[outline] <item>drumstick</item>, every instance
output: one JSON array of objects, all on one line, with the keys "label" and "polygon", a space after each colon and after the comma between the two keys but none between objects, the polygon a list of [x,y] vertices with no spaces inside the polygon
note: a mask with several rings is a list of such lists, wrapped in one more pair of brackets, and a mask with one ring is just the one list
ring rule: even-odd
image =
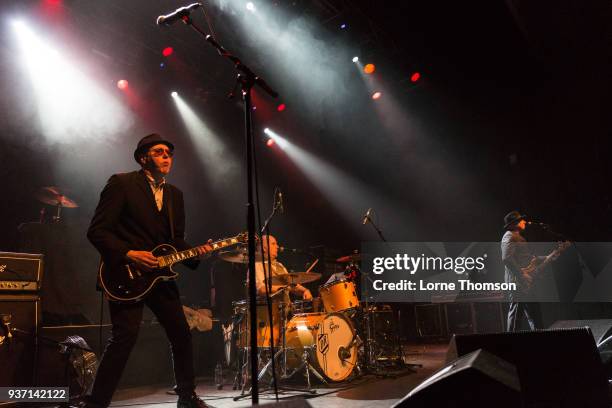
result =
[{"label": "drumstick", "polygon": [[319,261],[319,259],[316,259],[311,265],[305,273],[309,273]]}]

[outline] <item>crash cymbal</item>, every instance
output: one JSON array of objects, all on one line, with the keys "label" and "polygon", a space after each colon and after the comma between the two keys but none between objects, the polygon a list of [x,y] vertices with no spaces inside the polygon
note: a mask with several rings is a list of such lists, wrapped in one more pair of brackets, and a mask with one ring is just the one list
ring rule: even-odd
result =
[{"label": "crash cymbal", "polygon": [[320,279],[322,275],[320,273],[308,272],[295,272],[291,273],[274,276],[272,278],[272,285],[287,285],[300,284],[312,282]]},{"label": "crash cymbal", "polygon": [[357,253],[355,254],[353,254],[341,257],[335,260],[339,263],[356,262],[361,260],[361,254]]},{"label": "crash cymbal", "polygon": [[35,197],[41,202],[49,205],[62,207],[67,208],[75,208],[79,205],[73,200],[66,196],[60,188],[55,186],[49,186],[47,187],[43,187],[35,193]]}]

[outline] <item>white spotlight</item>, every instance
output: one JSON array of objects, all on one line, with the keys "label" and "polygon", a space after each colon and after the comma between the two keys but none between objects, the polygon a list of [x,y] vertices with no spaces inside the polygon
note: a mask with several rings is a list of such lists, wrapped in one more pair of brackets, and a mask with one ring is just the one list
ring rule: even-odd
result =
[{"label": "white spotlight", "polygon": [[269,135],[270,133],[270,132],[269,128],[265,128],[264,131],[265,134]]},{"label": "white spotlight", "polygon": [[354,58],[353,56],[352,62],[356,63],[360,60],[359,59],[356,55]]},{"label": "white spotlight", "polygon": [[253,2],[247,2],[246,5],[247,10],[253,12],[257,11],[256,10],[255,6]]},{"label": "white spotlight", "polygon": [[172,91],[174,92],[171,92],[171,95],[174,99],[175,98],[179,95],[178,94],[176,91]]}]

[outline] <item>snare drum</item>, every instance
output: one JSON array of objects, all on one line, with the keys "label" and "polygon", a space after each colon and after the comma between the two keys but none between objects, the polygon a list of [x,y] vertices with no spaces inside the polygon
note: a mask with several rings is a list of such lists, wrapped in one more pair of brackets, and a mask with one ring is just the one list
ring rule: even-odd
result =
[{"label": "snare drum", "polygon": [[337,280],[319,287],[319,292],[323,302],[324,310],[329,313],[348,310],[359,306],[359,302],[355,283],[345,279]]},{"label": "snare drum", "polygon": [[357,361],[357,346],[354,341],[355,333],[352,323],[344,315],[337,313],[307,313],[296,315],[289,321],[285,332],[287,351],[287,367],[295,369],[302,364],[304,352],[308,355],[309,361],[316,369],[330,381],[343,381],[352,373]]},{"label": "snare drum", "polygon": [[[236,323],[235,330],[237,330],[237,346],[241,348],[245,348],[250,346],[249,324],[250,323],[249,314],[249,304],[247,300],[241,300],[232,303],[234,310],[234,314]],[[268,316],[267,302],[258,300],[257,305],[257,343],[258,347],[270,347],[270,328]],[[284,312],[285,306],[284,302],[272,302],[272,309],[274,346],[280,345],[281,325],[281,318]]]}]

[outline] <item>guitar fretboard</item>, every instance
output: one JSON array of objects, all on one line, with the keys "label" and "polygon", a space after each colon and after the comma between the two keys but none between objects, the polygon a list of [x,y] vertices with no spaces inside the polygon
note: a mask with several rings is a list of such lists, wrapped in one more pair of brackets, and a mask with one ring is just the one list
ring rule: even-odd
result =
[{"label": "guitar fretboard", "polygon": [[[197,248],[204,247],[202,246],[189,249],[171,254],[157,257],[160,267],[166,267],[185,260],[199,256]],[[214,242],[209,244],[213,248],[210,250],[204,250],[204,254],[213,252],[227,247],[233,245],[243,242],[240,238],[240,236],[238,236]]]}]

